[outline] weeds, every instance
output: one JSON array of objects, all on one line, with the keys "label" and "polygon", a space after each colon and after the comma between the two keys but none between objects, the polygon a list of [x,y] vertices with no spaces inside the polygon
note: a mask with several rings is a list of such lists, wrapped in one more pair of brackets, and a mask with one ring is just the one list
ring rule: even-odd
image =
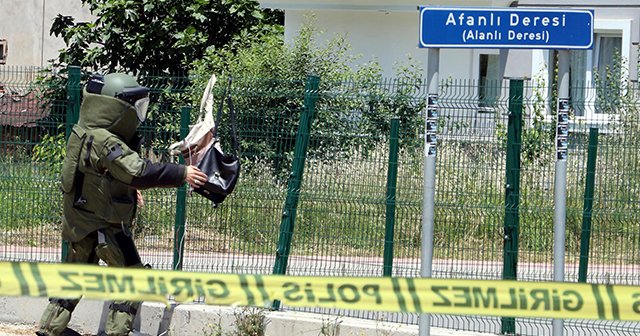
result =
[{"label": "weeds", "polygon": [[323,317],[322,320],[322,325],[320,331],[319,336],[337,336],[339,332],[340,323],[341,323],[339,315],[334,317]]},{"label": "weeds", "polygon": [[264,309],[253,307],[243,307],[239,310],[235,310],[233,314],[234,316],[235,322],[233,330],[225,330],[222,325],[222,318],[219,314],[217,323],[208,325],[209,330],[204,332],[206,336],[264,336],[265,320],[265,316]]},{"label": "weeds", "polygon": [[208,330],[205,330],[204,333],[205,336],[225,336],[224,331],[222,325],[222,318],[220,314],[218,314],[218,319],[217,323],[211,324],[208,325]]},{"label": "weeds", "polygon": [[[299,255],[322,254],[375,257],[382,255],[385,225],[386,146],[380,146],[366,156],[353,157],[345,162],[308,159],[298,206],[292,252]],[[459,251],[482,249],[486,252],[473,258],[497,261],[501,259],[502,229],[504,218],[504,160],[501,156],[498,143],[471,143],[460,141],[447,141],[440,146],[438,154],[435,240],[436,246],[434,253],[437,258],[468,258]],[[278,244],[281,213],[287,191],[285,187],[271,179],[268,171],[261,174],[257,169],[247,172],[235,192],[222,206],[215,208],[195,194],[187,198],[187,250],[259,254],[271,255]],[[58,246],[59,242],[45,237],[58,235],[50,230],[60,226],[62,197],[57,180],[46,166],[35,164],[20,164],[13,161],[5,163],[0,182],[0,213],[4,234],[0,237],[5,244],[18,245]],[[602,134],[597,171],[600,201],[593,204],[594,233],[591,247],[601,250],[613,246],[606,241],[614,238],[624,246],[635,246],[632,223],[638,219],[638,209],[632,205],[638,194],[638,173],[631,163],[635,156],[626,146],[619,149],[618,134]],[[545,234],[553,230],[553,163],[542,160],[521,169],[520,246],[526,261],[549,261],[552,242],[551,235]],[[422,195],[422,157],[403,150],[400,154],[396,200],[394,257],[399,258],[419,256]],[[142,248],[163,249],[170,248],[176,211],[176,194],[174,189],[152,189],[143,191],[145,206],[139,209],[134,231],[137,239],[146,241]],[[584,170],[581,159],[569,160],[567,228],[568,259],[578,253],[584,188]],[[584,150],[578,149],[571,154],[573,158],[586,157]],[[640,263],[637,256],[629,254],[626,260]],[[20,237],[30,237],[31,241],[26,241]]]},{"label": "weeds", "polygon": [[[380,83],[368,79],[366,90],[350,82],[331,86],[335,92],[323,91],[318,112],[340,118],[323,121],[323,127],[312,128],[301,190],[288,190],[286,177],[293,154],[281,148],[282,142],[292,140],[295,131],[281,132],[279,123],[262,124],[261,110],[245,109],[247,119],[261,121],[240,131],[242,141],[251,141],[255,155],[243,155],[243,173],[235,192],[217,209],[195,194],[187,198],[186,217],[189,228],[186,232],[188,251],[255,255],[274,255],[278,245],[284,204],[288,194],[299,196],[291,245],[291,255],[362,257],[378,258],[383,254],[387,208],[394,206],[394,258],[419,258],[421,239],[423,171],[422,153],[420,149],[422,126],[414,118],[424,109],[420,82],[412,80],[412,69],[405,81]],[[494,112],[482,116],[486,125],[479,127],[477,121],[475,86],[468,83],[449,81],[443,88],[436,173],[435,257],[497,261],[502,258],[505,182],[504,141],[506,102],[496,100]],[[606,100],[610,93],[625,93],[604,107],[611,117],[602,127],[598,155],[596,197],[593,208],[592,249],[604,258],[623,259],[626,264],[640,263],[640,256],[636,253],[640,187],[638,111],[640,88],[635,84],[608,91],[598,91],[598,101]],[[59,134],[46,137],[34,147],[25,138],[7,142],[0,158],[0,209],[1,243],[9,245],[40,246],[58,246],[59,241],[48,237],[59,237],[62,196],[58,190],[58,169],[64,141]],[[520,246],[525,261],[551,261],[553,222],[554,161],[551,139],[555,124],[548,119],[545,82],[532,83],[533,94],[527,98],[524,127],[520,198]],[[134,231],[142,249],[171,250],[177,210],[175,189],[153,189],[143,191],[146,205],[139,209]],[[569,261],[579,252],[587,147],[584,134],[578,129],[572,133],[567,185],[567,244]],[[395,200],[386,200],[388,157],[387,119],[396,115],[404,116]],[[284,86],[275,98],[293,106],[285,129],[295,130],[299,108],[293,102],[301,97]],[[256,92],[242,90],[241,81],[237,84],[238,105]],[[162,133],[148,125],[149,134],[169,141],[176,135]],[[327,130],[336,122],[343,123],[342,133]],[[363,113],[367,113],[372,119],[362,128]],[[274,164],[286,174],[273,175]],[[577,128],[590,126],[573,120]],[[262,141],[270,149],[263,154]],[[272,92],[262,98],[273,100]]]},{"label": "weeds", "polygon": [[241,311],[234,312],[236,327],[234,331],[230,336],[264,336],[265,318],[264,309],[253,307],[244,307]]}]

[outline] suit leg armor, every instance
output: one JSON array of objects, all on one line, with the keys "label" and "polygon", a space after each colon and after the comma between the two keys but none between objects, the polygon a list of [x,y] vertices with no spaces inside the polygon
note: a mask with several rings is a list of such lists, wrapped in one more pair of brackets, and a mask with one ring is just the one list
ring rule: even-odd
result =
[{"label": "suit leg armor", "polygon": [[114,302],[110,305],[105,328],[105,334],[109,336],[124,336],[129,335],[129,332],[133,330],[133,322],[137,312],[142,302],[122,301],[117,302]]},{"label": "suit leg armor", "polygon": [[44,312],[40,322],[40,330],[36,335],[45,336],[56,336],[61,334],[66,328],[70,320],[72,313],[79,301],[79,299],[72,300],[58,299],[52,298],[49,303]]},{"label": "suit leg armor", "polygon": [[[119,228],[111,228],[98,231],[98,240],[97,255],[110,266],[119,267],[143,267],[135,245],[129,233],[124,231]],[[133,323],[136,314],[142,302],[122,301],[117,301],[110,305],[105,328],[105,334],[109,336],[121,336],[128,335],[133,328]]]},{"label": "suit leg armor", "polygon": [[[49,303],[44,312],[39,323],[41,329],[36,333],[41,336],[58,336],[65,330],[71,318],[72,313],[80,300],[78,299],[65,299],[51,298]],[[98,260],[95,251],[97,240],[95,235],[90,235],[81,241],[69,244],[69,252],[65,261],[67,263],[97,264]]]}]

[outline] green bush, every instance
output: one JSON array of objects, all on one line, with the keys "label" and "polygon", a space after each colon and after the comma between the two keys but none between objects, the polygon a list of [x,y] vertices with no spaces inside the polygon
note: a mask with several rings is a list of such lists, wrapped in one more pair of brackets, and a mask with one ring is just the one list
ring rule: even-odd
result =
[{"label": "green bush", "polygon": [[45,134],[40,142],[34,146],[32,153],[32,158],[33,162],[43,164],[50,168],[49,172],[53,174],[59,174],[65,156],[66,148],[66,140],[63,132],[56,135]]},{"label": "green bush", "polygon": [[[394,117],[400,118],[402,129],[406,135],[410,129],[415,135],[421,122],[420,114],[425,105],[424,98],[417,96],[422,88],[421,69],[418,62],[410,58],[396,67],[397,77],[394,81],[384,81],[381,68],[376,61],[362,62],[360,58],[351,54],[351,46],[344,36],[337,35],[323,45],[317,41],[322,32],[315,27],[313,18],[309,17],[292,43],[285,43],[280,35],[263,35],[236,41],[234,48],[212,49],[200,60],[194,63],[191,73],[194,78],[193,102],[198,102],[200,93],[211,73],[218,74],[220,78],[217,91],[219,97],[228,77],[233,77],[232,97],[241,133],[241,152],[248,161],[267,162],[276,180],[286,179],[293,155],[296,133],[303,105],[305,82],[309,75],[319,76],[320,80],[316,113],[312,129],[312,140],[309,145],[310,156],[322,159],[346,158],[353,155],[354,148],[366,152],[376,147],[389,132],[389,120]],[[229,144],[228,121],[224,121],[221,133],[225,144]],[[403,137],[403,146],[418,146],[415,136]]]}]

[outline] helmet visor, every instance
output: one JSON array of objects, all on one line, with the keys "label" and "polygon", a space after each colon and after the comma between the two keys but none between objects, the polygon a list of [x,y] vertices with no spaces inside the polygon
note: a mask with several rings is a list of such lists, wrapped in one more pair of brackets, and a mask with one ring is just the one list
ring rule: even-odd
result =
[{"label": "helmet visor", "polygon": [[147,112],[150,100],[147,96],[143,98],[139,99],[134,103],[134,106],[136,110],[138,121],[140,123],[144,122],[146,120]]},{"label": "helmet visor", "polygon": [[139,86],[135,87],[126,87],[122,89],[122,92],[117,93],[115,97],[127,102],[132,105],[135,105],[135,102],[145,97],[148,97],[149,89],[143,86]]}]

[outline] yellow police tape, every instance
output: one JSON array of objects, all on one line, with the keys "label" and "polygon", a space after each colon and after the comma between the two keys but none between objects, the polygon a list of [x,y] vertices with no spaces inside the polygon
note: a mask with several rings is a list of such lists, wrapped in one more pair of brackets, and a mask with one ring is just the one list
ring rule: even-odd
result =
[{"label": "yellow police tape", "polygon": [[372,278],[350,277],[305,277],[291,276],[218,274],[92,266],[86,265],[19,263],[0,262],[0,296],[26,296],[72,298],[83,297],[97,299],[167,302],[168,295],[183,303],[203,296],[206,304],[267,306],[276,299],[289,306],[337,308],[377,311],[485,315],[499,316],[640,321],[640,286],[595,285],[570,283],[505,281],[405,278],[376,277]]}]

